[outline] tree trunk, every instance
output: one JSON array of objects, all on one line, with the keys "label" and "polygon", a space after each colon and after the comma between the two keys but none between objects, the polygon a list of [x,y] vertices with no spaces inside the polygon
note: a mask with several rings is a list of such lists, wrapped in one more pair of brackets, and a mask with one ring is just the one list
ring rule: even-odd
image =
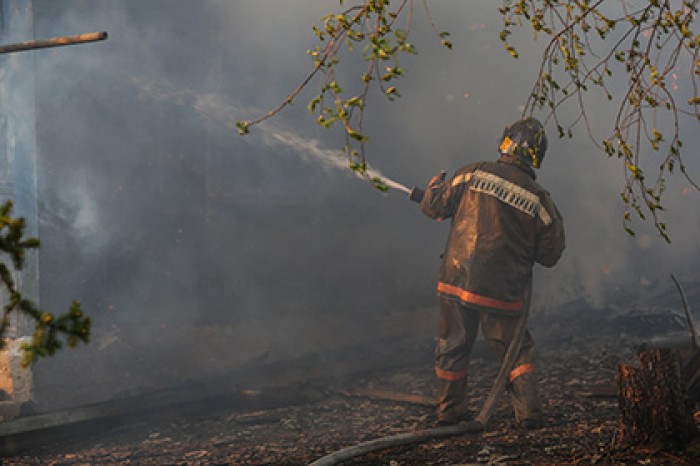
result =
[{"label": "tree trunk", "polygon": [[686,386],[682,371],[681,359],[678,351],[666,348],[659,348],[639,353],[640,368],[619,365],[619,402],[621,414],[620,421],[620,443],[624,445],[652,445],[669,449],[680,448],[687,444],[697,433],[686,391]]},{"label": "tree trunk", "polygon": [[700,402],[700,349],[695,349],[685,362],[684,367],[684,373],[686,381],[687,391],[688,396],[691,402]]}]

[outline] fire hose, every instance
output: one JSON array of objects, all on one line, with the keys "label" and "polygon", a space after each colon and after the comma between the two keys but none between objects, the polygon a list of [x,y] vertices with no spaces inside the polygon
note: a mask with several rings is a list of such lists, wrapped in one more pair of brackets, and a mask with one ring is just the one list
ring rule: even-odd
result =
[{"label": "fire hose", "polygon": [[[504,357],[503,362],[488,396],[475,420],[452,425],[420,430],[371,440],[341,449],[312,462],[309,466],[332,466],[350,459],[383,449],[405,445],[419,443],[442,438],[483,432],[487,426],[498,398],[506,386],[506,378],[516,361],[521,345],[530,308],[532,289],[532,280],[530,280],[525,292],[524,307]],[[412,201],[420,202],[423,196],[423,191],[415,187],[409,196]]]}]

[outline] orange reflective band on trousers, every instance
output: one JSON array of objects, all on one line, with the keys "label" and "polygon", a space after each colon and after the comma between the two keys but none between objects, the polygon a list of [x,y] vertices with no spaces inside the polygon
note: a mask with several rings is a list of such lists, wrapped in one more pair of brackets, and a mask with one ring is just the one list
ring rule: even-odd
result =
[{"label": "orange reflective band on trousers", "polygon": [[435,367],[435,372],[437,377],[444,380],[451,381],[455,381],[460,380],[466,376],[468,372],[468,368],[460,371],[450,371]]},{"label": "orange reflective band on trousers", "polygon": [[459,298],[461,301],[495,309],[511,311],[520,311],[523,307],[523,301],[503,301],[488,297],[464,290],[456,286],[442,282],[438,282],[437,292],[449,295]]},{"label": "orange reflective band on trousers", "polygon": [[535,365],[532,363],[523,364],[518,366],[510,372],[509,379],[511,383],[517,378],[522,375],[536,371],[535,370]]}]

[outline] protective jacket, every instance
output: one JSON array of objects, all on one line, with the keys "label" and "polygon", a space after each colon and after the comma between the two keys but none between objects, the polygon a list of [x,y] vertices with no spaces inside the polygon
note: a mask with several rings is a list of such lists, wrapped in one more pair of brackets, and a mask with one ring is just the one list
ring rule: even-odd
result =
[{"label": "protective jacket", "polygon": [[496,162],[479,162],[460,168],[449,181],[435,177],[429,185],[420,206],[423,213],[434,219],[453,219],[439,275],[438,292],[441,296],[485,309],[516,313],[522,309],[524,296],[535,261],[549,268],[557,263],[565,247],[563,224],[561,216],[550,196],[535,180],[535,171],[511,157],[503,156]]}]

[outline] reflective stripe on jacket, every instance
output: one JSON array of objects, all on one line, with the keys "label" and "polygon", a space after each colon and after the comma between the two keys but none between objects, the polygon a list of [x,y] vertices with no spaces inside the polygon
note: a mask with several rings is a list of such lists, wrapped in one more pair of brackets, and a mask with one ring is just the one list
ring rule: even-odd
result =
[{"label": "reflective stripe on jacket", "polygon": [[565,242],[562,218],[548,192],[536,182],[534,170],[508,157],[503,157],[496,162],[479,162],[463,167],[449,180],[434,179],[427,188],[420,207],[427,216],[437,219],[453,219],[440,271],[438,291],[441,295],[488,309],[516,312],[522,309],[525,288],[529,282],[534,262],[550,267],[556,264],[565,248]]}]

